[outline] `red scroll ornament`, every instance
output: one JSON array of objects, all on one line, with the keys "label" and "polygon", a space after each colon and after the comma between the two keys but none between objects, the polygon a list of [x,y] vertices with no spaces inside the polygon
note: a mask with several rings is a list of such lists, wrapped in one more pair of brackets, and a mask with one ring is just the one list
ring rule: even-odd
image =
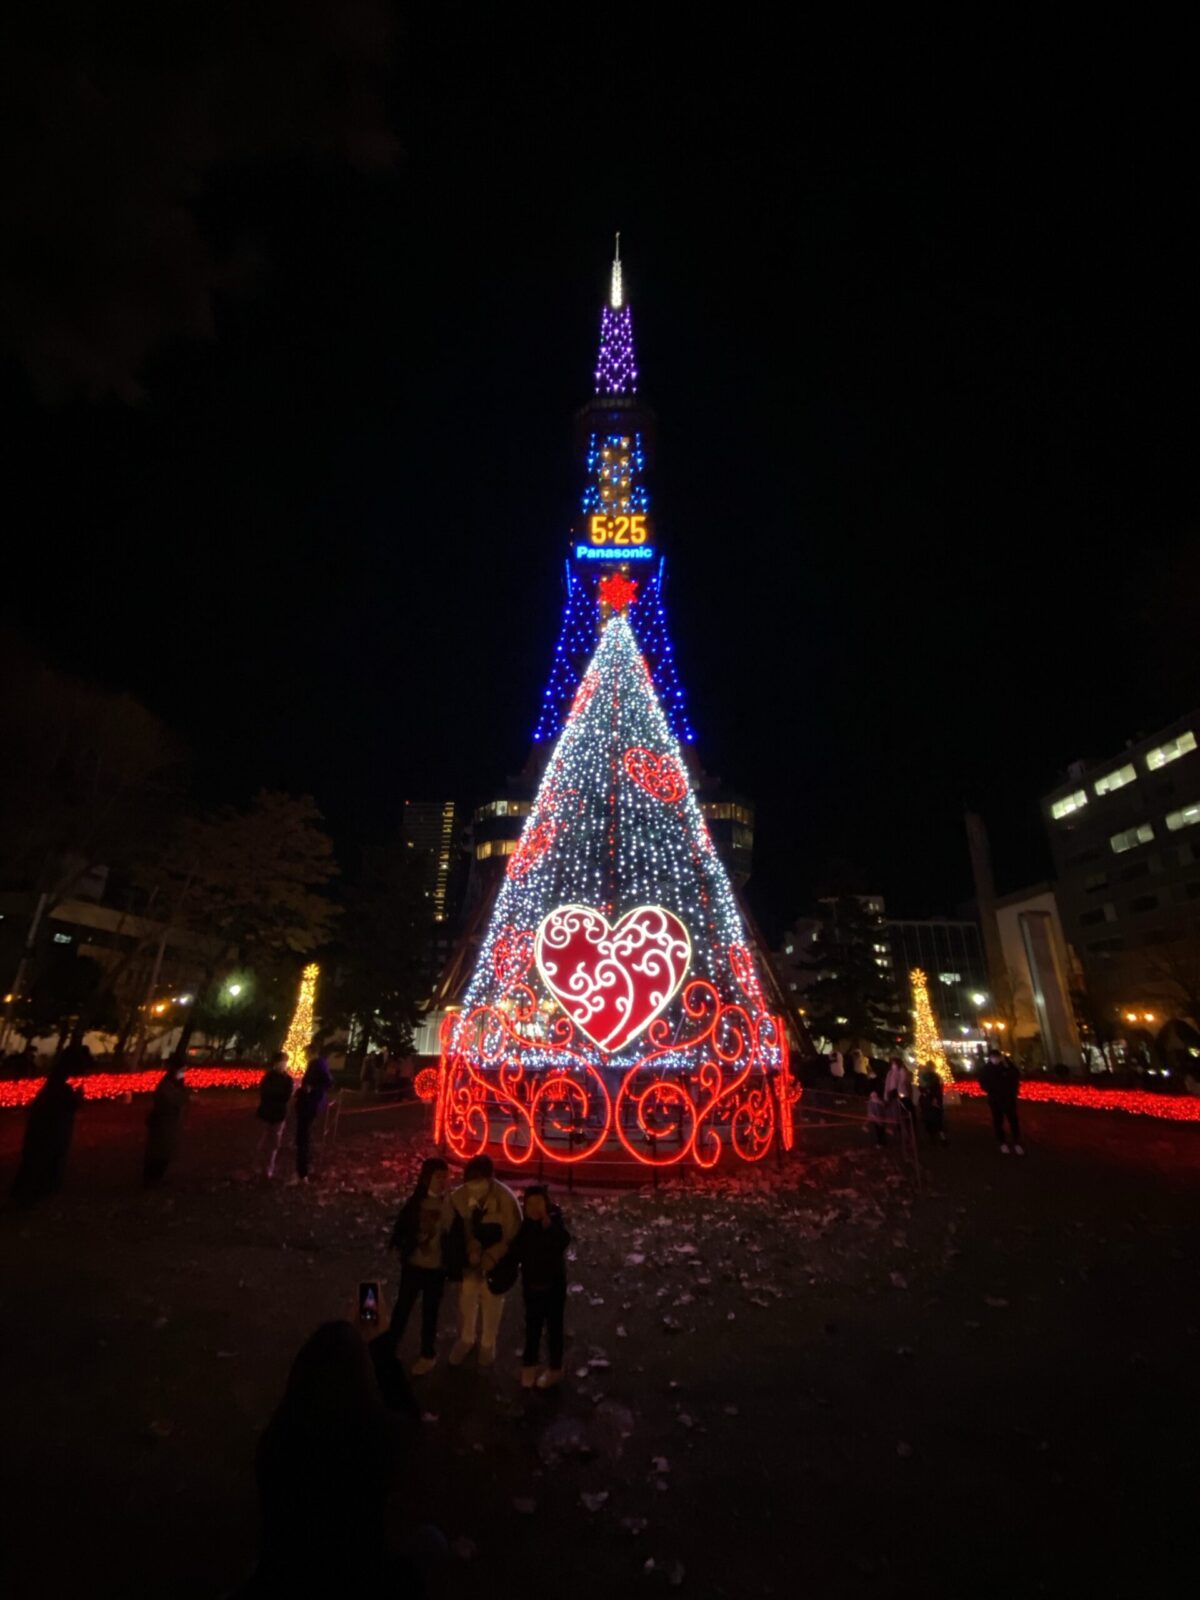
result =
[{"label": "red scroll ornament", "polygon": [[666,804],[675,804],[689,792],[687,779],[678,760],[670,754],[658,754],[644,747],[632,747],[624,754],[624,766],[627,776],[652,797]]},{"label": "red scroll ornament", "polygon": [[444,1022],[434,1134],[462,1161],[488,1150],[511,1166],[522,1166],[538,1155],[560,1164],[624,1154],[643,1165],[660,1168],[690,1161],[705,1170],[716,1165],[726,1150],[749,1163],[764,1158],[777,1138],[786,1149],[792,1145],[792,1112],[797,1093],[789,1074],[782,1021],[772,1014],[722,1002],[712,983],[696,978],[682,988],[680,1018],[657,1017],[644,1033],[644,1056],[621,1072],[608,1066],[564,1013],[547,1022],[530,990],[518,991],[515,1003],[449,1014]]},{"label": "red scroll ornament", "polygon": [[672,912],[660,906],[641,906],[630,911],[613,927],[599,909],[569,904],[546,915],[538,929],[533,948],[543,982],[574,1023],[601,1049],[610,1053],[621,1050],[660,1015],[683,982],[691,960],[691,944],[686,925]]}]

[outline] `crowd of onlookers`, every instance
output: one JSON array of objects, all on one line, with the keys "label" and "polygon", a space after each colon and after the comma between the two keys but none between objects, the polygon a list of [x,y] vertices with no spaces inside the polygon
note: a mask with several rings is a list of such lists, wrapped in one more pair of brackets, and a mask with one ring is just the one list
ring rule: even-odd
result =
[{"label": "crowd of onlookers", "polygon": [[[866,1132],[877,1146],[915,1130],[919,1122],[930,1143],[947,1144],[946,1092],[953,1089],[952,1079],[931,1060],[912,1068],[898,1055],[885,1060],[871,1057],[856,1048],[845,1054],[836,1049],[814,1061],[805,1077],[810,1085],[866,1097]],[[986,1053],[975,1076],[986,1096],[1000,1153],[1023,1155],[1017,1106],[1020,1094],[1021,1074],[1015,1062],[994,1046]]]}]

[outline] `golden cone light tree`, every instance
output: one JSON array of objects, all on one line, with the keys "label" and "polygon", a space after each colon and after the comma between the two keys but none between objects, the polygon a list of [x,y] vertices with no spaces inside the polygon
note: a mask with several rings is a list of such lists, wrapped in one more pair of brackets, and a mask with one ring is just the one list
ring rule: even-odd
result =
[{"label": "golden cone light tree", "polygon": [[938,1075],[948,1086],[952,1081],[952,1075],[941,1044],[940,1035],[929,996],[927,978],[922,968],[914,968],[910,974],[912,995],[913,1033],[913,1049],[918,1071],[924,1068],[927,1063],[932,1062]]},{"label": "golden cone light tree", "polygon": [[310,963],[303,969],[297,1002],[283,1046],[287,1056],[287,1067],[290,1074],[298,1078],[303,1076],[307,1066],[306,1058],[313,1031],[315,991],[319,967],[317,963]]}]

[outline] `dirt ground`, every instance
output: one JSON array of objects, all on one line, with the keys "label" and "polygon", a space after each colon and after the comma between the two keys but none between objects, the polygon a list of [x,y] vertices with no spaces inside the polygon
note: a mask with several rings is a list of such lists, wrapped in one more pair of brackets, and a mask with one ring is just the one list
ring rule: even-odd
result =
[{"label": "dirt ground", "polygon": [[[976,1104],[954,1113],[950,1147],[928,1152],[922,1193],[892,1154],[865,1147],[859,1128],[806,1132],[786,1168],[626,1195],[561,1196],[575,1240],[566,1389],[524,1396],[517,1385],[520,1300],[509,1301],[495,1375],[441,1366],[417,1386],[427,1420],[397,1522],[433,1522],[451,1547],[430,1580],[437,1600],[482,1594],[577,1600],[674,1590],[697,1597],[1070,1594],[1148,1596],[1195,1567],[1200,1130],[1061,1108],[1027,1108],[1029,1157],[1001,1159]],[[347,1115],[312,1187],[267,1186],[246,1176],[256,1130],[248,1096],[212,1092],[194,1099],[183,1155],[162,1193],[137,1188],[144,1105],[91,1104],[81,1111],[66,1193],[33,1213],[0,1212],[0,1310],[6,1373],[0,1587],[6,1595],[220,1596],[249,1571],[256,1546],[252,1453],[298,1346],[319,1321],[348,1314],[359,1278],[396,1279],[383,1246],[423,1143],[428,1110],[417,1106]],[[0,1115],[0,1183],[10,1183],[24,1118]],[[450,1301],[442,1309],[443,1352],[451,1338]]]}]

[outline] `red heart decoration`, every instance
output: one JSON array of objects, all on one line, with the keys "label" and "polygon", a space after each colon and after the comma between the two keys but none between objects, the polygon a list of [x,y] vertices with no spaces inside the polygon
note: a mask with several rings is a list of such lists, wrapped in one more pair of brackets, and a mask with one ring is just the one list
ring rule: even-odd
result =
[{"label": "red heart decoration", "polygon": [[524,832],[516,849],[509,859],[507,874],[512,880],[524,876],[548,850],[558,830],[558,824],[553,817],[547,817],[535,823]]},{"label": "red heart decoration", "polygon": [[530,929],[520,930],[510,924],[505,924],[493,942],[491,955],[493,971],[502,987],[507,988],[523,979],[533,959],[533,933]]},{"label": "red heart decoration", "polygon": [[624,755],[624,768],[630,779],[655,798],[669,805],[681,800],[688,791],[687,779],[678,760],[669,754],[660,755],[643,747],[631,747]]},{"label": "red heart decoration", "polygon": [[691,944],[686,925],[671,911],[659,906],[640,906],[627,913],[614,927],[599,909],[569,904],[547,914],[537,930],[534,953],[542,980],[580,1030],[605,1052],[619,1051],[660,1015],[682,983],[691,960]]}]

